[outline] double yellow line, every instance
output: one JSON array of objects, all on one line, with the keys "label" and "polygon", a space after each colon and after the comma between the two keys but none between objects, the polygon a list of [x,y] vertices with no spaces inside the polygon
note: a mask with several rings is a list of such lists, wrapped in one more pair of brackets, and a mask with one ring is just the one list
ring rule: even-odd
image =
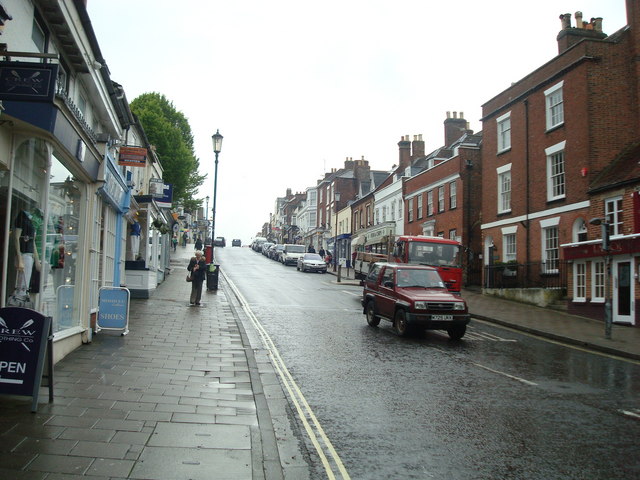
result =
[{"label": "double yellow line", "polygon": [[323,429],[313,411],[286,366],[270,336],[253,313],[246,300],[232,281],[225,274],[225,280],[234,292],[246,314],[259,334],[265,347],[269,353],[273,365],[279,377],[296,409],[299,418],[322,463],[328,478],[332,480],[339,478],[351,480],[339,456]]}]

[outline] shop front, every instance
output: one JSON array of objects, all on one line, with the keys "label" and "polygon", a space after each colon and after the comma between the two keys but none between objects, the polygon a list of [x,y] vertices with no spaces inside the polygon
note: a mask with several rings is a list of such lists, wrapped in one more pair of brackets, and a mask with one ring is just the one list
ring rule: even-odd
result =
[{"label": "shop front", "polygon": [[94,224],[88,220],[96,206],[95,188],[102,157],[98,150],[98,139],[63,91],[56,92],[57,64],[21,64],[17,62],[0,62],[0,76],[10,73],[15,79],[42,78],[36,88],[22,83],[0,84],[0,98],[4,108],[0,130],[0,266],[2,273],[0,304],[30,307],[52,318],[55,345],[54,361],[59,360],[82,343],[90,340],[89,324],[91,279],[97,276],[91,257]]},{"label": "shop front", "polygon": [[86,294],[84,279],[92,273],[81,266],[87,264],[87,232],[88,182],[69,168],[63,153],[41,138],[10,135],[16,146],[9,170],[2,173],[0,180],[0,220],[3,227],[2,242],[2,306],[18,305],[33,308],[52,318],[54,339],[59,340],[75,337],[67,348],[71,349],[82,341],[79,334],[86,332],[88,320],[83,302]]},{"label": "shop front", "polygon": [[133,196],[138,209],[129,227],[128,235],[129,239],[127,250],[126,273],[126,286],[130,290],[132,298],[149,298],[158,286],[163,281],[168,271],[171,246],[171,230],[169,226],[172,222],[172,218],[166,218],[165,214],[151,195]]}]

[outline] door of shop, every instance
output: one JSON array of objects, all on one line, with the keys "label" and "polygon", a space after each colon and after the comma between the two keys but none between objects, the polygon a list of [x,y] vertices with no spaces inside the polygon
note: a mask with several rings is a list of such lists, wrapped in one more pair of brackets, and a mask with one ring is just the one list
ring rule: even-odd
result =
[{"label": "door of shop", "polygon": [[633,277],[634,279],[633,264],[629,258],[625,260],[614,260],[612,267],[613,291],[612,320],[614,323],[635,324],[634,299],[635,295]]}]

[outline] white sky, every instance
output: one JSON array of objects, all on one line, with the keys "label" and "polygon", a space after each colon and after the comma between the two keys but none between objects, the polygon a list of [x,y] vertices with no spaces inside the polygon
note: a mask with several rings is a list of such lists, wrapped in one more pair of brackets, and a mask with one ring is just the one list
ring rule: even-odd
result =
[{"label": "white sky", "polygon": [[123,85],[129,101],[146,92],[161,92],[187,117],[191,126],[202,173],[210,174],[200,192],[200,198],[210,195],[209,210],[213,202],[214,159],[211,138],[218,128],[224,137],[218,168],[216,235],[250,242],[274,210],[276,197],[284,196],[288,187],[296,193],[316,184],[326,171],[343,166],[345,157],[366,158],[374,170],[390,170],[398,160],[397,144],[402,135],[423,134],[427,153],[443,145],[443,121],[447,111],[463,112],[473,131],[481,130],[481,105],[558,54],[556,37],[561,28],[559,14],[583,11],[583,20],[602,16],[604,33],[611,34],[626,24],[625,0],[502,0],[439,2],[424,0],[325,0],[319,3],[302,0],[182,0],[88,0],[88,12],[113,80]]}]

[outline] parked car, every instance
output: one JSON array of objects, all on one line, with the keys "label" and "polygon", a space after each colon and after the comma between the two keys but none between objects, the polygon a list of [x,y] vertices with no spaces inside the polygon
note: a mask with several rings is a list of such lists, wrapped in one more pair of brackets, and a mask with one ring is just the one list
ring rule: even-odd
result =
[{"label": "parked car", "polygon": [[226,241],[224,237],[215,237],[213,244],[214,247],[225,247],[226,245]]},{"label": "parked car", "polygon": [[305,246],[296,244],[285,244],[281,256],[281,262],[285,265],[293,264],[297,264],[297,261],[300,256],[304,255],[305,251]]},{"label": "parked car", "polygon": [[255,237],[253,241],[252,242],[251,247],[254,251],[259,252],[261,252],[261,245],[268,240],[264,237]]},{"label": "parked car", "polygon": [[270,242],[264,242],[261,247],[261,253],[266,256],[268,256],[268,251],[270,247],[274,245],[274,243]]},{"label": "parked car", "polygon": [[378,326],[381,319],[391,321],[397,334],[401,336],[407,335],[411,330],[420,329],[446,330],[452,340],[457,340],[463,337],[470,319],[466,303],[459,295],[448,291],[437,270],[432,267],[406,264],[384,263],[375,263],[364,281],[362,301],[363,309],[368,324],[373,327]]},{"label": "parked car", "polygon": [[241,240],[239,239],[233,239],[232,242],[232,247],[241,247]]},{"label": "parked car", "polygon": [[284,248],[284,244],[275,244],[270,250],[270,258],[276,261],[280,261],[281,254]]},{"label": "parked car", "polygon": [[326,273],[327,271],[327,265],[322,257],[316,253],[306,253],[299,257],[297,261],[297,270],[304,272],[308,271]]}]

